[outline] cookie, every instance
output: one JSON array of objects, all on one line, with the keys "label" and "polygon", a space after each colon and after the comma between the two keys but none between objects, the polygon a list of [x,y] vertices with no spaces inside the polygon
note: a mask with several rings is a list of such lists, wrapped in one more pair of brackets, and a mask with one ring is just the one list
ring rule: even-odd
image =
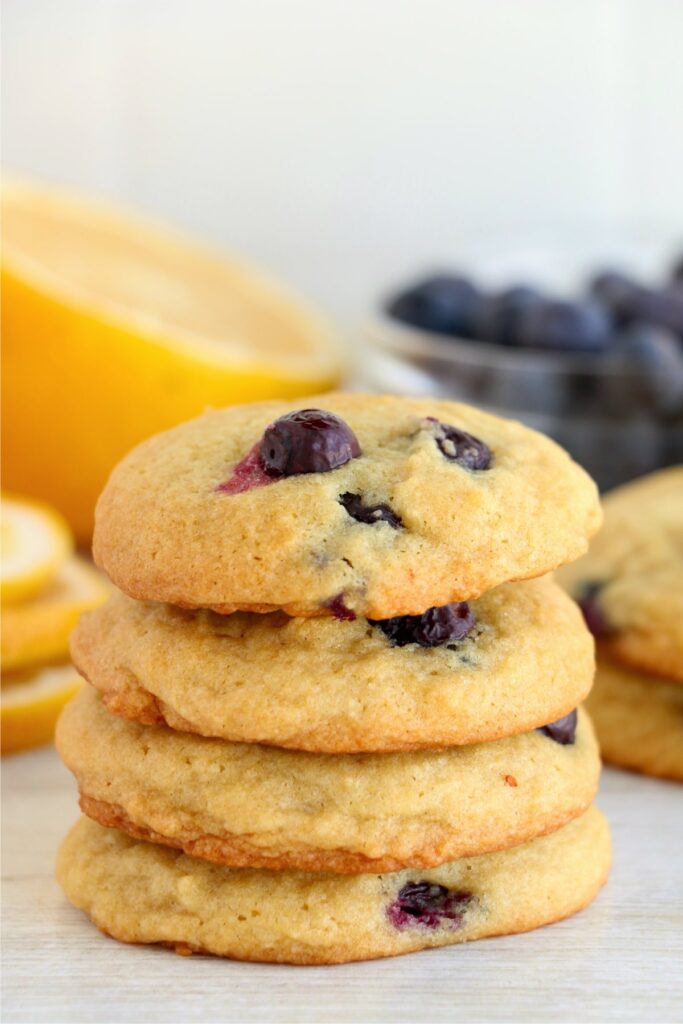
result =
[{"label": "cookie", "polygon": [[[260,612],[282,609],[293,615],[385,618],[418,614],[431,607],[473,598],[503,582],[540,575],[582,554],[601,520],[596,488],[588,476],[551,440],[521,425],[453,402],[348,394],[330,394],[293,403],[272,401],[215,411],[152,438],[131,452],[113,472],[97,506],[94,557],[119,588],[135,598],[230,613],[236,610]],[[315,414],[293,415],[303,406],[320,408]]]},{"label": "cookie", "polygon": [[603,758],[610,763],[650,775],[683,781],[683,687],[678,683],[672,683],[624,668],[604,656],[599,656],[595,686],[588,700],[587,705],[593,717]]},{"label": "cookie", "polygon": [[136,943],[162,943],[184,953],[196,951],[242,960],[307,964],[327,964],[389,956],[491,936],[529,930],[565,917],[585,907],[596,895],[610,870],[611,850],[608,826],[601,813],[594,808],[554,833],[509,850],[456,861],[429,870],[349,876],[223,868],[128,836],[84,818],[77,823],[61,845],[56,876],[70,902],[87,913],[101,930],[121,941]]},{"label": "cookie", "polygon": [[147,724],[167,723],[171,728],[227,739],[329,753],[402,750],[482,742],[525,731],[564,716],[582,701],[591,687],[594,669],[593,641],[574,602],[547,578],[501,586],[471,604],[474,626],[464,639],[428,648],[414,642],[400,646],[382,628],[360,619],[345,622],[329,618],[291,618],[281,613],[220,616],[210,612],[179,610],[168,605],[137,602],[117,592],[104,607],[83,616],[72,638],[72,657],[79,670],[101,693],[111,712]]},{"label": "cookie", "polygon": [[558,577],[585,609],[587,620],[613,659],[648,673],[683,682],[683,465],[658,472],[613,491],[604,500],[605,523],[584,558],[562,570]]},{"label": "cookie", "polygon": [[321,755],[209,739],[124,721],[108,713],[92,689],[86,687],[64,710],[57,731],[57,751],[79,783],[83,811],[103,824],[116,826],[138,837],[179,847],[189,854],[229,866],[351,873],[398,870],[407,866],[430,866],[460,857],[506,848],[557,828],[586,810],[596,794],[600,765],[594,734],[585,712],[580,712],[577,727],[564,744],[537,730],[490,744],[397,754]]}]

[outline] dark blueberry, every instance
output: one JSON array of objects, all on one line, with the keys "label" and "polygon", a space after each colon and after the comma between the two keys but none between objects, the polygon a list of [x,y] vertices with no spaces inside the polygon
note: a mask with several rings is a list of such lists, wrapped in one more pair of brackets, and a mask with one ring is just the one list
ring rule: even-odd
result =
[{"label": "dark blueberry", "polygon": [[683,288],[683,254],[678,257],[672,268],[670,281],[672,285],[677,288]]},{"label": "dark blueberry", "polygon": [[449,921],[452,930],[461,926],[465,911],[473,898],[472,894],[466,891],[450,890],[444,886],[426,881],[407,883],[400,889],[394,902],[387,907],[387,914],[392,924],[398,929],[419,925],[430,928],[436,928]]},{"label": "dark blueberry", "polygon": [[327,605],[335,618],[341,621],[354,621],[356,618],[356,614],[346,606],[343,598],[343,594],[339,594],[329,601]]},{"label": "dark blueberry", "polygon": [[395,646],[402,647],[412,643],[429,648],[464,639],[475,625],[475,617],[466,601],[429,609],[421,615],[406,615],[383,620],[370,620],[372,624],[378,626]]},{"label": "dark blueberry", "polygon": [[683,337],[683,266],[682,262],[676,267],[670,284],[661,288],[646,287],[621,274],[614,272],[604,273],[595,278],[591,286],[592,294],[609,310],[615,324],[622,327],[638,321],[656,325],[670,330],[679,337]]},{"label": "dark blueberry", "polygon": [[553,722],[541,727],[537,730],[561,745],[570,745],[575,742],[575,738],[577,722],[577,711],[575,710]]},{"label": "dark blueberry", "polygon": [[530,305],[542,301],[542,296],[538,291],[526,286],[513,286],[497,294],[483,297],[478,304],[474,320],[474,336],[480,340],[501,345],[514,346],[519,344],[519,326],[521,312]]},{"label": "dark blueberry", "polygon": [[339,496],[339,501],[350,516],[359,522],[367,524],[373,524],[381,522],[385,522],[395,529],[399,529],[402,525],[402,521],[389,506],[383,504],[371,505],[364,505],[360,495],[348,492]]},{"label": "dark blueberry", "polygon": [[389,315],[405,323],[430,331],[446,335],[471,337],[473,317],[480,293],[468,279],[456,275],[440,274],[426,277],[388,301],[386,309]]},{"label": "dark blueberry", "polygon": [[589,582],[584,585],[577,600],[584,617],[586,624],[593,635],[597,638],[605,638],[611,631],[603,611],[600,600],[600,594],[604,586],[602,582]]},{"label": "dark blueberry", "polygon": [[519,344],[529,348],[590,353],[601,352],[608,348],[611,336],[611,321],[604,309],[595,302],[572,302],[557,300],[547,300],[527,305],[520,313],[518,330]]},{"label": "dark blueberry", "polygon": [[426,424],[433,432],[437,445],[444,456],[466,468],[474,470],[485,470],[490,467],[492,459],[491,451],[484,442],[460,429],[440,422],[432,418],[428,418]]},{"label": "dark blueberry", "polygon": [[671,287],[660,290],[641,288],[633,300],[633,320],[641,320],[667,329],[683,339],[683,290],[679,287]]},{"label": "dark blueberry", "polygon": [[265,430],[260,449],[261,459],[264,469],[269,475],[277,477],[326,472],[339,467],[361,454],[360,446],[351,428],[340,418],[332,413],[316,409],[304,409],[282,416]]},{"label": "dark blueberry", "polygon": [[589,288],[591,294],[609,313],[615,325],[622,326],[628,323],[633,319],[635,298],[641,289],[640,285],[631,278],[618,271],[604,271],[594,277],[590,283]]}]

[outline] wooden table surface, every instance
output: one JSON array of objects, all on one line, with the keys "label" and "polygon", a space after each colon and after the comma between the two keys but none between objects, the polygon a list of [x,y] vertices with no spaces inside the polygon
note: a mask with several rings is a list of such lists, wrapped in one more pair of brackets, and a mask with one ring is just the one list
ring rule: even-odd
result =
[{"label": "wooden table surface", "polygon": [[162,949],[124,946],[102,936],[81,914],[66,903],[52,876],[57,842],[76,816],[75,786],[51,748],[6,759],[3,765],[3,1024],[50,1022],[259,1022],[309,1021],[390,1022],[492,1021],[683,1022],[683,787],[607,770],[599,803],[612,822],[616,860],[608,887],[588,910],[575,918],[526,935],[493,939],[389,960],[325,968],[302,968],[234,963],[206,957],[182,958]]}]

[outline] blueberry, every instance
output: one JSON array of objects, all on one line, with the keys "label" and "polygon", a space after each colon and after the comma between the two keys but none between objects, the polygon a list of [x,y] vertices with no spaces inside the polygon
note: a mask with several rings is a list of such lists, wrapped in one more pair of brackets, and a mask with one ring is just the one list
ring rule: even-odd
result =
[{"label": "blueberry", "polygon": [[675,262],[671,271],[671,284],[677,288],[683,288],[683,254],[681,254]]},{"label": "blueberry", "polygon": [[571,745],[575,742],[575,738],[577,723],[577,712],[576,709],[557,720],[542,727],[537,730],[561,745]]},{"label": "blueberry", "polygon": [[479,297],[479,292],[470,281],[463,277],[449,274],[440,274],[426,277],[388,301],[385,309],[389,315],[405,323],[430,331],[446,335],[471,337],[473,316]]},{"label": "blueberry", "polygon": [[605,584],[601,582],[587,582],[583,586],[577,601],[582,612],[587,626],[591,633],[597,638],[605,638],[611,631],[600,602],[600,594]]},{"label": "blueberry", "polygon": [[674,269],[670,284],[661,288],[646,287],[618,272],[607,272],[600,275],[593,280],[591,287],[592,294],[610,313],[615,324],[622,327],[637,321],[648,323],[666,328],[683,338],[683,259]]},{"label": "blueberry", "polygon": [[472,893],[461,890],[450,890],[444,886],[424,880],[417,882],[408,882],[400,889],[394,902],[387,907],[387,914],[392,924],[398,929],[419,925],[430,928],[437,928],[446,921],[450,922],[451,929],[460,927],[463,920],[464,912],[473,899]]},{"label": "blueberry", "polygon": [[608,270],[600,273],[593,278],[589,286],[590,292],[594,299],[602,305],[609,313],[615,325],[622,326],[633,320],[635,299],[642,287],[632,279],[619,271]]},{"label": "blueberry", "polygon": [[473,470],[485,470],[491,468],[492,454],[486,443],[458,428],[443,423],[429,416],[426,421],[426,425],[433,433],[438,447],[444,456],[449,460],[457,463],[465,468]]},{"label": "blueberry", "polygon": [[429,609],[421,615],[409,615],[380,620],[369,620],[383,631],[393,645],[401,647],[414,643],[422,647],[431,648],[462,640],[468,635],[475,625],[475,617],[466,601]]},{"label": "blueberry", "polygon": [[683,290],[679,287],[670,287],[661,290],[641,288],[633,300],[633,319],[642,321],[665,328],[676,334],[679,338],[683,338]]},{"label": "blueberry", "polygon": [[345,605],[343,594],[338,594],[327,603],[327,606],[330,610],[335,618],[340,621],[354,621],[357,615]]},{"label": "blueberry", "polygon": [[582,352],[602,352],[608,347],[611,335],[611,325],[610,318],[601,306],[592,302],[572,302],[557,300],[547,300],[527,305],[520,313],[518,338],[520,345],[530,348]]},{"label": "blueberry", "polygon": [[491,343],[515,347],[519,342],[519,325],[521,312],[530,305],[542,301],[542,296],[538,291],[526,286],[513,286],[497,294],[483,297],[478,304],[474,320],[474,335],[477,339]]},{"label": "blueberry", "polygon": [[302,474],[327,472],[343,465],[361,454],[360,446],[351,428],[340,418],[332,413],[316,409],[304,409],[282,416],[267,428],[261,441],[260,452],[263,467],[270,476],[285,477]]},{"label": "blueberry", "polygon": [[402,525],[402,521],[389,506],[384,504],[370,505],[364,505],[360,495],[348,492],[339,496],[339,501],[350,516],[359,522],[372,525],[381,522],[385,522],[395,529],[399,529]]}]

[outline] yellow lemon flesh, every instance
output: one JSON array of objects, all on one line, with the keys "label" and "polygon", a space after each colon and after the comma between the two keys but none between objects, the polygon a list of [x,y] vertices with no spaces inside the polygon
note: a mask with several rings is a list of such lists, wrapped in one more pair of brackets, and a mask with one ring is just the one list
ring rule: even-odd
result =
[{"label": "yellow lemon flesh", "polygon": [[4,495],[0,504],[1,538],[0,579],[0,595],[3,605],[14,605],[32,598],[43,590],[53,579],[71,552],[72,542],[70,531],[61,516],[45,505]]},{"label": "yellow lemon flesh", "polygon": [[46,743],[51,740],[59,713],[66,703],[83,686],[83,681],[71,664],[39,669],[29,673],[21,673],[10,679],[3,678],[0,700],[0,721],[3,754],[12,753]]},{"label": "yellow lemon flesh", "polygon": [[64,513],[81,541],[90,539],[94,504],[112,466],[138,441],[212,406],[318,392],[338,384],[343,367],[326,327],[311,312],[271,282],[242,267],[137,219],[123,216],[56,191],[33,188],[15,181],[4,186],[2,202],[3,459],[6,486],[47,499]]},{"label": "yellow lemon flesh", "polygon": [[65,562],[54,579],[42,593],[30,601],[4,609],[0,647],[2,670],[11,671],[32,665],[63,661],[68,655],[69,637],[81,613],[104,602],[109,592],[103,577],[84,560],[74,557]]}]

